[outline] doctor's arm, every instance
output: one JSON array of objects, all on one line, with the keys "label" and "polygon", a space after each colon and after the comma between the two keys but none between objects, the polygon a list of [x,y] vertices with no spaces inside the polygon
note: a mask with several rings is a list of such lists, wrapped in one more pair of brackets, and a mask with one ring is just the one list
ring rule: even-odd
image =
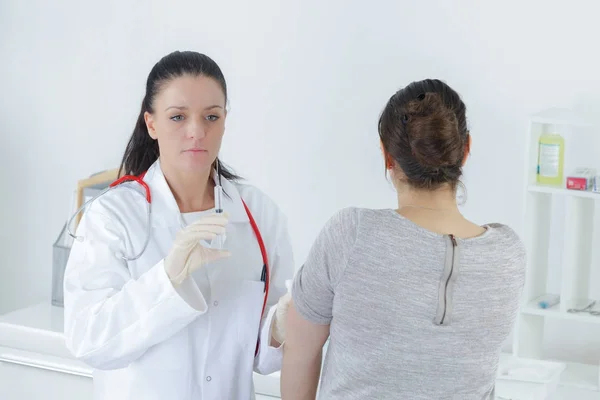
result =
[{"label": "doctor's arm", "polygon": [[274,251],[269,254],[269,259],[271,270],[270,278],[269,295],[265,312],[265,316],[261,322],[260,335],[260,343],[259,352],[255,358],[254,371],[260,374],[266,375],[280,370],[283,354],[283,349],[280,343],[273,338],[274,328],[277,317],[277,309],[280,298],[286,294],[287,290],[284,281],[293,279],[294,267],[294,258],[291,243],[291,239],[288,232],[286,218],[281,214],[279,215],[275,230]]},{"label": "doctor's arm", "polygon": [[73,355],[97,369],[114,369],[126,367],[146,352],[151,346],[166,340],[178,332],[199,315],[206,311],[206,304],[198,289],[189,279],[176,289],[171,282],[161,260],[136,279],[131,275],[127,263],[118,255],[128,251],[124,249],[127,235],[117,216],[110,217],[92,208],[84,214],[76,234],[83,236],[83,241],[74,240],[64,277],[64,303],[66,345]]}]

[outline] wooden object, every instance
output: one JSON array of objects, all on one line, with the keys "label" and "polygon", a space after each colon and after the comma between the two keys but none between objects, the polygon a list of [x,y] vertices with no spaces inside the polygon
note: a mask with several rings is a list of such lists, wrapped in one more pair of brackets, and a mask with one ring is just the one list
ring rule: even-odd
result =
[{"label": "wooden object", "polygon": [[[77,201],[76,208],[77,210],[83,205],[84,201],[84,189],[90,187],[102,184],[108,184],[114,181],[118,178],[119,170],[118,168],[115,169],[107,170],[78,181],[77,188]],[[75,229],[76,229],[81,219],[82,213],[79,213],[76,218],[75,225]]]}]

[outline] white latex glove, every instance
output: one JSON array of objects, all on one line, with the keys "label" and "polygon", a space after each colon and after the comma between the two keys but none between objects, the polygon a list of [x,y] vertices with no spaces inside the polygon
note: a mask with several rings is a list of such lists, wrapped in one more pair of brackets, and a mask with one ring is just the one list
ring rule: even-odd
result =
[{"label": "white latex glove", "polygon": [[206,248],[200,241],[207,240],[212,240],[218,235],[225,234],[225,226],[228,221],[227,215],[214,213],[204,216],[197,221],[187,226],[178,233],[169,253],[165,258],[164,263],[165,270],[173,285],[180,285],[190,274],[204,265],[222,258],[228,257],[230,253],[224,250]]},{"label": "white latex glove", "polygon": [[292,299],[291,293],[291,289],[292,281],[288,279],[285,283],[287,289],[287,293],[281,297],[278,301],[273,323],[273,327],[272,336],[274,340],[281,344],[285,342],[285,328],[287,312],[289,308],[290,303]]}]

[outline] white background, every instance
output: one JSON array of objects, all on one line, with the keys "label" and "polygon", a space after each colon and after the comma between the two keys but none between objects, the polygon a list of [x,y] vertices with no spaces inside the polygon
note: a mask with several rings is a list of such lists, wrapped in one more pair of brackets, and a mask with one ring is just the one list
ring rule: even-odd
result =
[{"label": "white background", "polygon": [[[600,41],[599,6],[596,1],[507,0],[503,1],[298,1],[79,1],[5,0],[0,3],[0,240],[0,313],[50,298],[52,245],[66,219],[77,180],[101,170],[117,167],[138,113],[148,72],[158,59],[172,50],[196,50],[210,55],[222,68],[228,81],[231,110],[222,155],[223,160],[274,198],[288,216],[299,267],[320,227],[332,213],[345,206],[395,207],[395,195],[385,178],[376,129],[379,113],[392,92],[416,79],[442,78],[465,98],[473,143],[465,178],[468,194],[465,214],[478,223],[504,222],[522,233],[524,147],[528,115],[548,107],[569,107],[587,111],[600,109]],[[597,362],[600,356],[596,340],[600,333],[586,325],[555,329],[548,343],[549,355],[571,360]]]}]

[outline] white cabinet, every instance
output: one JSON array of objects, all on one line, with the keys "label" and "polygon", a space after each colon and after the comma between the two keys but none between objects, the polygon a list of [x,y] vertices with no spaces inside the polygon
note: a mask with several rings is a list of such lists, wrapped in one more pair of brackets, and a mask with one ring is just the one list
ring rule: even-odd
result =
[{"label": "white cabinet", "polygon": [[[50,369],[48,365],[26,365],[14,360],[0,360],[0,400],[46,400],[50,399],[73,400],[93,400],[93,381],[91,377]],[[256,394],[256,400],[277,400],[281,397]]]},{"label": "white cabinet", "polygon": [[[524,237],[528,250],[527,276],[524,294],[524,302],[518,317],[513,349],[516,356],[537,359],[547,359],[546,339],[553,333],[549,321],[559,321],[562,329],[571,328],[572,334],[577,336],[577,330],[585,326],[595,327],[600,326],[600,315],[584,312],[573,313],[568,311],[585,305],[594,295],[591,291],[594,274],[593,267],[600,254],[599,240],[600,232],[594,224],[594,214],[600,212],[600,193],[568,190],[562,185],[558,187],[537,185],[536,176],[539,138],[544,133],[553,133],[555,129],[566,139],[566,148],[572,150],[565,152],[565,177],[576,167],[587,166],[598,167],[597,149],[590,140],[600,130],[598,126],[588,124],[572,113],[559,110],[550,110],[544,114],[531,118],[526,139],[526,154],[525,221],[526,231]],[[589,364],[566,362],[567,367],[561,378],[561,386],[588,392],[572,398],[583,399],[588,393],[590,398],[600,399],[600,360]],[[547,294],[560,295],[560,303],[550,308],[543,309],[538,304],[539,297]],[[560,276],[560,285],[552,285],[552,278]],[[591,345],[594,350],[600,347],[600,340]],[[552,265],[559,265],[559,270],[552,269]]]},{"label": "white cabinet", "polygon": [[[39,361],[35,361],[35,355],[28,352],[13,351],[7,352],[0,347],[0,400],[46,400],[50,399],[73,400],[80,400],[93,399],[93,379],[77,369],[71,370],[57,358],[51,357],[46,360],[44,356],[38,356]],[[256,400],[277,400],[281,398],[275,394],[274,386],[275,382],[271,382],[264,388],[260,387],[260,378],[258,384],[257,390],[262,391],[264,390],[273,395],[256,394]],[[270,377],[261,377],[263,381]]]},{"label": "white cabinet", "polygon": [[27,365],[17,364],[12,362],[0,361],[0,399],[11,400],[46,400],[50,399],[75,400],[93,399],[92,382],[92,378],[60,372]]},{"label": "white cabinet", "polygon": [[[93,388],[92,371],[90,367],[74,359],[64,345],[64,337],[62,332],[64,324],[62,308],[43,303],[0,316],[0,400],[45,400],[52,399],[68,400],[93,399]],[[254,383],[257,400],[279,400],[279,373],[266,376],[254,374]]]},{"label": "white cabinet", "polygon": [[[93,400],[93,383],[92,378],[84,376],[27,365],[4,361],[0,361],[0,400],[46,400],[50,399],[73,400]],[[257,394],[255,400],[277,400],[281,398]]]}]

